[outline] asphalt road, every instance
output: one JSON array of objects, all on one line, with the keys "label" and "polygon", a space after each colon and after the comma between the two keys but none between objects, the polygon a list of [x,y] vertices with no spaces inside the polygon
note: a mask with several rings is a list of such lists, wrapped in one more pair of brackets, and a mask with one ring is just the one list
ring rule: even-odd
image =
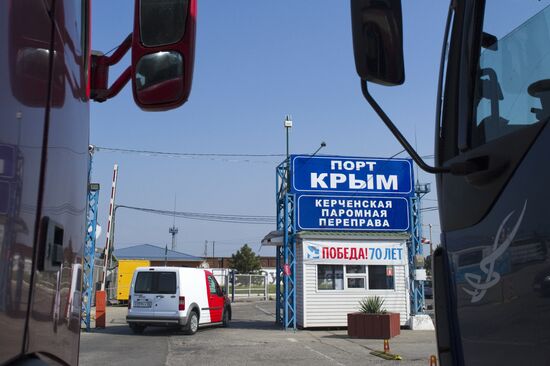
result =
[{"label": "asphalt road", "polygon": [[147,328],[143,335],[134,335],[125,323],[126,308],[108,308],[107,329],[81,334],[80,364],[84,366],[112,364],[123,365],[275,365],[355,365],[359,364],[376,365],[429,365],[429,355],[436,353],[435,334],[431,331],[418,331],[402,330],[401,335],[390,341],[391,352],[403,356],[403,361],[391,361],[383,360],[370,354],[371,350],[382,350],[384,344],[378,340],[361,340],[348,338],[345,330],[303,330],[295,332],[285,332],[274,324],[274,302],[258,302],[254,303],[233,303],[233,320],[229,328],[214,326],[201,328],[194,336],[187,336],[176,330],[157,328]]}]

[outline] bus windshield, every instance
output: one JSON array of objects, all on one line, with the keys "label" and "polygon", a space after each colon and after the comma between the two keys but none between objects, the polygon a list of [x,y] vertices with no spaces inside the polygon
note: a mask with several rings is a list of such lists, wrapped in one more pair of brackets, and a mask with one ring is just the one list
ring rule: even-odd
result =
[{"label": "bus windshield", "polygon": [[[550,8],[547,1],[507,1],[493,0],[486,3],[483,31],[483,42],[478,68],[478,75],[474,89],[475,97],[473,122],[470,146],[476,147],[527,126],[547,120],[550,115],[550,36]],[[507,7],[502,3],[512,3]],[[515,27],[512,31],[509,24]]]}]

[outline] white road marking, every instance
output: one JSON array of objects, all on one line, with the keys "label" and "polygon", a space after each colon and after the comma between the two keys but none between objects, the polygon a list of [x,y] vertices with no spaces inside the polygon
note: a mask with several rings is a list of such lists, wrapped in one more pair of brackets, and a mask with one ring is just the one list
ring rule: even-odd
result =
[{"label": "white road marking", "polygon": [[345,366],[344,364],[340,363],[334,359],[318,351],[317,351],[306,345],[304,345],[304,347],[312,352],[313,352],[329,360],[335,364],[341,366]]},{"label": "white road marking", "polygon": [[[347,366],[341,363],[340,363],[334,359],[329,356],[322,353],[304,344],[302,344],[304,348],[305,348],[314,353],[319,355],[328,360],[332,362],[333,364],[341,366]],[[287,338],[287,339],[289,342],[298,343],[298,340],[294,338]]]},{"label": "white road marking", "polygon": [[260,311],[267,315],[274,316],[272,315],[276,315],[275,314],[260,307],[256,305],[254,305],[255,308]]}]

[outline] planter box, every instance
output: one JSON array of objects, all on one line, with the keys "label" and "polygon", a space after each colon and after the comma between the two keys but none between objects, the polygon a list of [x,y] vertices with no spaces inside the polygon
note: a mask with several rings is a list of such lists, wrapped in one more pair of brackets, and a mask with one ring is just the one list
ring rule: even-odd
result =
[{"label": "planter box", "polygon": [[347,314],[348,332],[348,336],[356,338],[375,339],[389,339],[400,334],[400,313],[372,314],[367,314],[358,312]]}]

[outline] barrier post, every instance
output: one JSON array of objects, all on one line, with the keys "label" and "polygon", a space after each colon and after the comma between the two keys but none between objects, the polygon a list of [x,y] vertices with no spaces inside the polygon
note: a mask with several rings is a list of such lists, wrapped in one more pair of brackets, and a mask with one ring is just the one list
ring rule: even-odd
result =
[{"label": "barrier post", "polygon": [[104,291],[96,291],[96,299],[95,297],[96,303],[95,326],[97,328],[105,328],[106,324],[106,292]]}]

